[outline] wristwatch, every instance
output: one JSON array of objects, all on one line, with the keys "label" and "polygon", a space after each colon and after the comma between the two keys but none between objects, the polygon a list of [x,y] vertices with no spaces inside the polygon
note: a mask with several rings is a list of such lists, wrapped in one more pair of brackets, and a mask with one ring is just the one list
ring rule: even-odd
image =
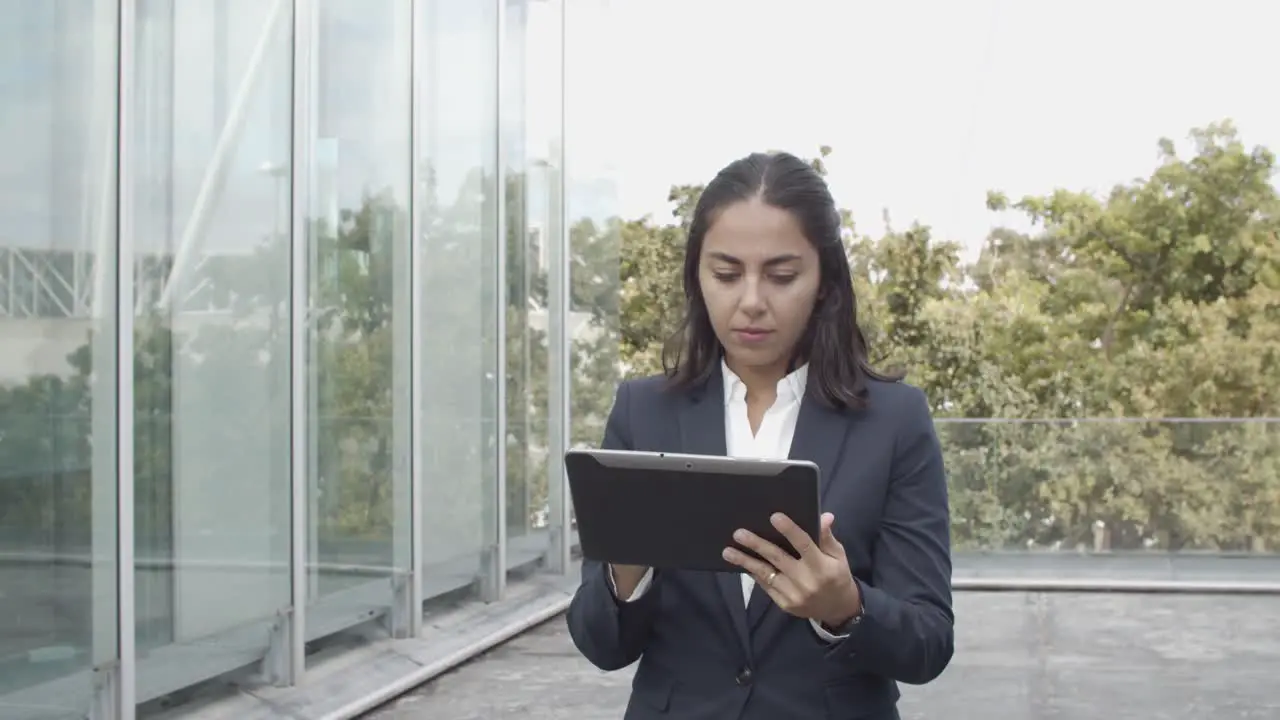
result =
[{"label": "wristwatch", "polygon": [[834,635],[847,635],[858,625],[862,622],[866,615],[866,605],[861,603],[858,612],[852,617],[846,621],[838,628],[831,628],[824,626],[826,630]]}]

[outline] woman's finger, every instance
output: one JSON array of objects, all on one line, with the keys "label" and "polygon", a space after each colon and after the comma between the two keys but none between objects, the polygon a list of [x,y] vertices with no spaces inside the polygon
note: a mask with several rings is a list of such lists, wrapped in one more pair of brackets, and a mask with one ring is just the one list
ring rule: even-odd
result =
[{"label": "woman's finger", "polygon": [[803,560],[813,560],[820,552],[813,538],[797,525],[789,517],[782,513],[774,513],[770,519],[771,523],[788,541]]},{"label": "woman's finger", "polygon": [[772,566],[785,573],[793,574],[798,563],[792,555],[774,544],[745,529],[735,531],[733,539],[745,547],[751,549]]},{"label": "woman's finger", "polygon": [[753,557],[735,548],[725,548],[723,555],[724,559],[748,572],[762,589],[767,593],[780,608],[786,609],[793,606],[796,601],[795,592],[798,586],[782,572],[768,563]]}]

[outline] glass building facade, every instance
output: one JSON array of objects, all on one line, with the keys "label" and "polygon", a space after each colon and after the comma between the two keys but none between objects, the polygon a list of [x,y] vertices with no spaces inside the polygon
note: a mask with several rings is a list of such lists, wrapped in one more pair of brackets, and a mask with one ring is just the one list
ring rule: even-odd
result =
[{"label": "glass building facade", "polygon": [[277,686],[302,682],[312,643],[375,622],[391,637],[415,637],[440,599],[501,600],[510,572],[565,573],[574,536],[559,450],[599,438],[617,375],[617,242],[612,175],[599,132],[574,134],[607,108],[566,113],[566,92],[590,99],[593,88],[573,70],[599,1],[497,0],[0,0],[0,417],[0,718],[131,718],[151,703],[227,673],[251,667]]}]

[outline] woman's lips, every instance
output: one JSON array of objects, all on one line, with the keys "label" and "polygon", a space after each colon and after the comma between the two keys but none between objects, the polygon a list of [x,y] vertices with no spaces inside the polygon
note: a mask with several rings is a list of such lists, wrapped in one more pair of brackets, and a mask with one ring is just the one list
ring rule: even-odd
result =
[{"label": "woman's lips", "polygon": [[753,329],[742,329],[734,331],[736,337],[745,344],[755,344],[767,339],[771,332],[767,330]]}]

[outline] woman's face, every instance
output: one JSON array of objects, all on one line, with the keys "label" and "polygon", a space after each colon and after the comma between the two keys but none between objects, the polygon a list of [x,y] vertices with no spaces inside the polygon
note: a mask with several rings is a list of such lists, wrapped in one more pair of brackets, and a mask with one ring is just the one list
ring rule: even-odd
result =
[{"label": "woman's face", "polygon": [[788,212],[768,205],[756,198],[725,207],[706,232],[699,262],[699,282],[714,332],[724,348],[728,365],[740,374],[749,369],[783,375],[812,314],[820,285],[820,267],[817,252],[805,236],[798,221]]}]

